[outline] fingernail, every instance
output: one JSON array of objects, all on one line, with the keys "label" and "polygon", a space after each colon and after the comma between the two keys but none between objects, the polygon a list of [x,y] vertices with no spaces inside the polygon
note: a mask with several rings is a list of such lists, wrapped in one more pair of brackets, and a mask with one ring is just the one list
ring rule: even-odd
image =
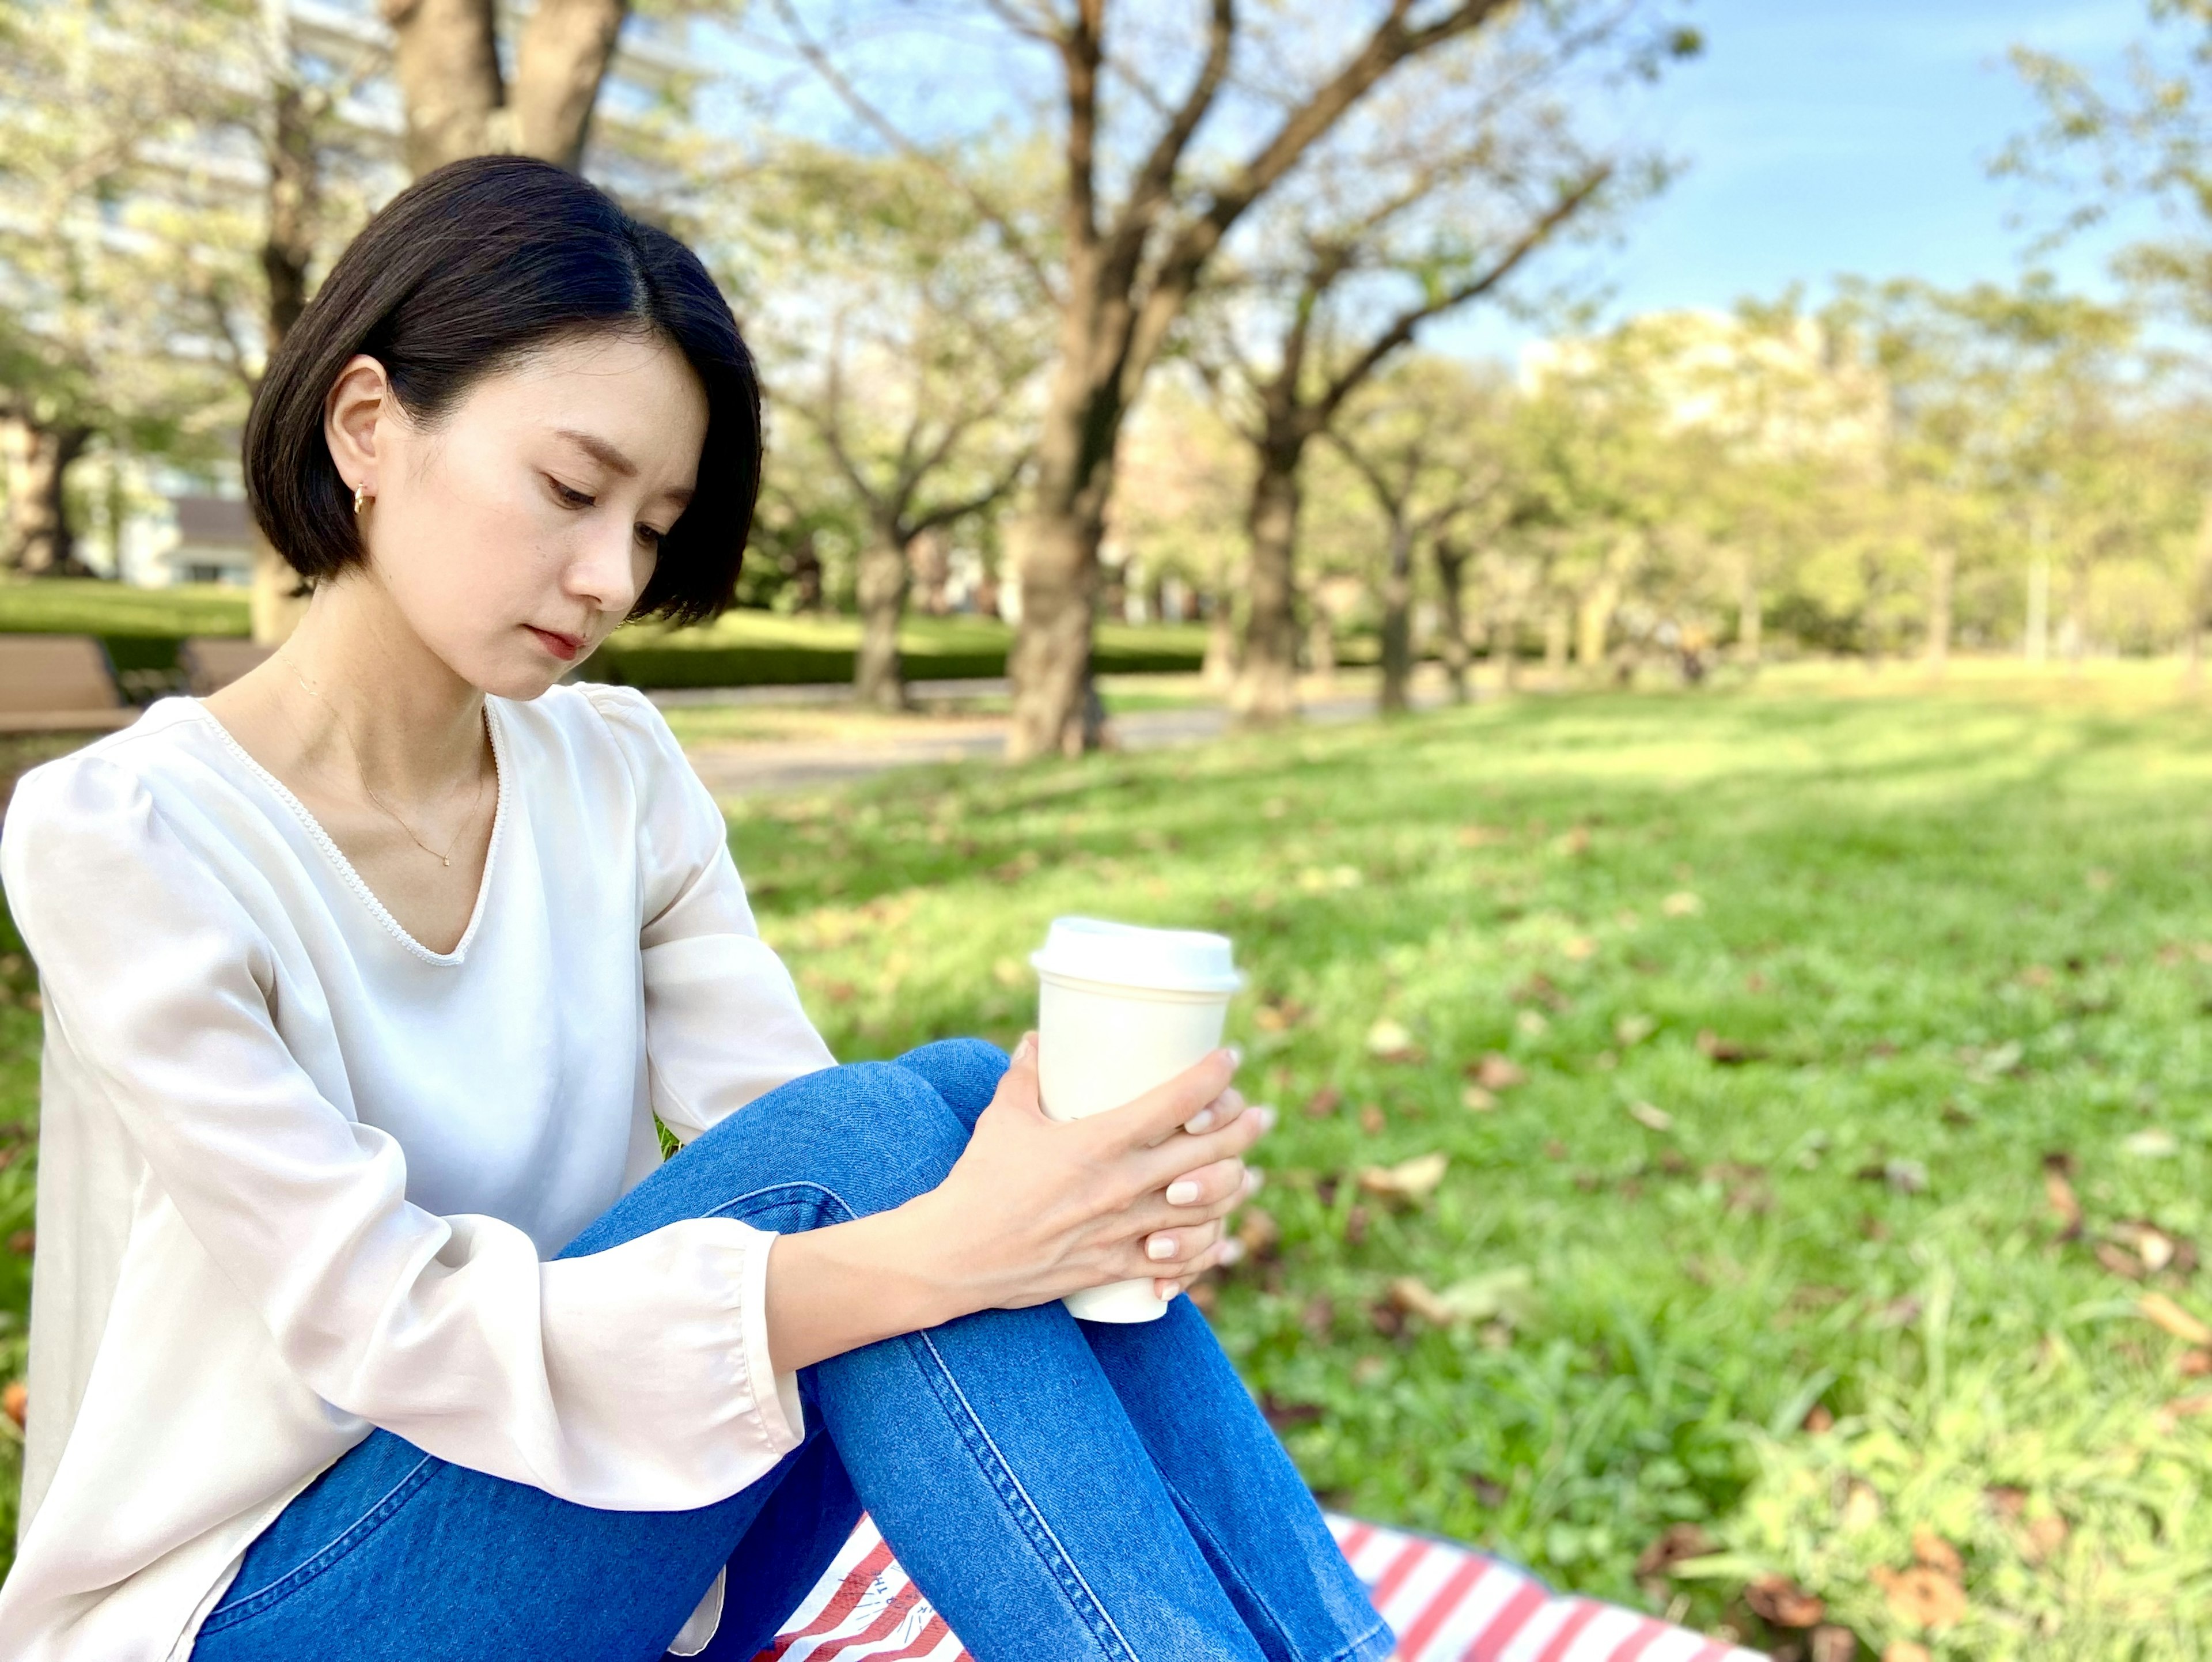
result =
[{"label": "fingernail", "polygon": [[1187,1132],[1193,1134],[1200,1134],[1212,1128],[1218,1117],[1216,1111],[1210,1105],[1200,1111],[1186,1122],[1184,1127]]},{"label": "fingernail", "polygon": [[1147,1257],[1156,1261],[1163,1261],[1174,1257],[1176,1253],[1176,1245],[1173,1238],[1164,1235],[1155,1235],[1148,1239],[1146,1249]]},{"label": "fingernail", "polygon": [[1242,1046],[1232,1044],[1226,1047],[1226,1053],[1230,1060],[1232,1068],[1241,1067],[1243,1053]]},{"label": "fingernail", "polygon": [[1245,1256],[1246,1248],[1241,1240],[1232,1237],[1223,1243],[1219,1262],[1225,1265],[1236,1264]]},{"label": "fingernail", "polygon": [[1200,1197],[1200,1185],[1194,1181],[1187,1178],[1176,1180],[1169,1186],[1165,1194],[1166,1202],[1173,1205],[1189,1205]]},{"label": "fingernail", "polygon": [[1035,1034],[1024,1033],[1010,1058],[1010,1065],[1020,1065],[1029,1059],[1035,1047]]},{"label": "fingernail", "polygon": [[1263,1134],[1274,1129],[1278,1120],[1278,1111],[1272,1105],[1259,1105],[1249,1111],[1259,1117]]},{"label": "fingernail", "polygon": [[1170,1302],[1183,1291],[1177,1282],[1170,1280],[1156,1279],[1154,1282],[1154,1296],[1164,1302]]},{"label": "fingernail", "polygon": [[1244,1173],[1244,1190],[1247,1195],[1257,1194],[1265,1184],[1264,1173],[1258,1169],[1248,1167]]}]

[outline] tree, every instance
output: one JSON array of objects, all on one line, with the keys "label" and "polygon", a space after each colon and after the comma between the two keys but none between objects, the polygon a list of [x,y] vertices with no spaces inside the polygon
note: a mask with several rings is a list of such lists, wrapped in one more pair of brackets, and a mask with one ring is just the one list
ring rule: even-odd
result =
[{"label": "tree", "polygon": [[1210,0],[1196,15],[1166,18],[1119,0],[971,0],[962,16],[994,32],[1002,57],[1051,85],[1061,174],[1059,257],[1047,260],[1017,215],[1000,210],[957,167],[951,142],[925,145],[862,87],[849,52],[802,26],[793,0],[775,0],[786,41],[880,138],[939,167],[947,184],[987,210],[1051,300],[1060,324],[1022,539],[1022,624],[1009,666],[1016,689],[1009,755],[1077,748],[1097,737],[1088,721],[1090,640],[1100,570],[1098,555],[1124,422],[1213,260],[1255,206],[1284,184],[1341,123],[1409,64],[1509,22],[1518,10],[1503,0],[1462,0],[1424,8],[1413,0],[1372,0],[1358,8],[1284,5],[1247,15],[1234,0]]},{"label": "tree", "polygon": [[[1459,631],[1459,556],[1448,549],[1453,530],[1500,492],[1506,470],[1491,417],[1500,394],[1455,362],[1430,358],[1408,360],[1378,381],[1332,426],[1328,436],[1364,484],[1385,528],[1384,557],[1380,583],[1382,606],[1380,709],[1388,714],[1407,710],[1413,654],[1412,612],[1417,548],[1426,543],[1445,581],[1449,629]],[[1458,692],[1464,697],[1464,651],[1459,654]]]},{"label": "tree", "polygon": [[1694,51],[1697,38],[1674,29],[1648,35],[1634,6],[1589,6],[1529,12],[1512,27],[1431,54],[1338,127],[1253,222],[1249,252],[1224,264],[1196,349],[1226,412],[1253,447],[1255,473],[1249,514],[1249,609],[1235,705],[1245,721],[1278,721],[1295,710],[1297,550],[1301,462],[1357,392],[1434,321],[1497,292],[1534,253],[1566,231],[1660,182],[1657,165],[1593,152],[1576,136],[1571,95],[1625,70],[1650,74],[1664,57]]},{"label": "tree", "polygon": [[628,0],[538,0],[519,28],[511,87],[501,70],[497,0],[379,0],[378,11],[394,33],[392,69],[405,106],[404,157],[409,171],[418,176],[459,158],[493,151],[510,151],[541,158],[574,171],[581,163],[596,104],[629,9]]},{"label": "tree", "polygon": [[[2042,108],[2039,125],[2014,139],[1997,158],[1994,171],[2045,186],[2069,205],[2045,239],[2048,245],[2103,223],[2128,204],[2151,204],[2160,214],[2161,232],[2124,245],[2113,262],[2118,274],[2168,318],[2203,335],[2212,327],[2212,0],[2151,0],[2147,11],[2153,30],[2131,48],[2119,85],[2108,84],[2064,57],[2020,46],[2011,53],[2015,67]],[[2188,679],[2201,684],[2208,629],[2212,629],[2212,472],[2200,475],[2200,556],[2189,605]]]},{"label": "tree", "polygon": [[945,194],[934,175],[902,157],[869,160],[794,144],[770,165],[750,169],[734,256],[763,295],[754,320],[776,407],[802,423],[866,527],[855,578],[864,632],[854,673],[861,701],[895,709],[907,702],[896,641],[916,540],[990,510],[1010,494],[1027,464],[1031,437],[1030,394],[1048,345],[989,229],[963,198]]}]

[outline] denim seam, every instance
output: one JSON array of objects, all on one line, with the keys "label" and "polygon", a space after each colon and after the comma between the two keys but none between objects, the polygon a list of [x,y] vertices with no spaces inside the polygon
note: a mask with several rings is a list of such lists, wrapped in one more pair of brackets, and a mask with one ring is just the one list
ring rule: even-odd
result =
[{"label": "denim seam", "polygon": [[1128,1662],[1138,1662],[1137,1653],[1094,1592],[982,1424],[927,1331],[909,1336],[927,1348],[943,1382],[958,1403],[962,1416],[953,1416],[980,1467],[985,1467],[988,1479],[993,1475],[977,1451],[978,1441],[988,1451],[1006,1486],[1000,1490],[1003,1501],[1019,1500],[1019,1509],[1009,1506],[1031,1526],[1031,1549],[1038,1549],[1038,1537],[1049,1545],[1051,1553],[1038,1551],[1078,1611],[1085,1613],[1104,1651],[1101,1629],[1110,1635]]},{"label": "denim seam", "polygon": [[[1250,1582],[1236,1559],[1210,1529],[1194,1507],[1163,1471],[1160,1478],[1188,1529],[1213,1549],[1213,1554],[1249,1598],[1252,1604],[1266,1616],[1285,1655],[1296,1659],[1302,1653],[1273,1610]],[[1340,1650],[1320,1662],[1338,1662],[1351,1652]],[[1355,1647],[1367,1636],[1353,1641]]]},{"label": "denim seam", "polygon": [[428,1479],[435,1458],[426,1454],[375,1503],[333,1538],[277,1579],[234,1604],[228,1603],[210,1614],[199,1630],[204,1634],[217,1632],[240,1623],[274,1606],[337,1564],[399,1510]]},{"label": "denim seam", "polygon": [[[1396,1642],[1395,1635],[1385,1622],[1379,1618],[1375,1624],[1346,1645],[1318,1662],[1348,1662],[1349,1659],[1362,1658],[1364,1662],[1383,1662]],[[1369,1648],[1379,1639],[1382,1642],[1380,1649]]]},{"label": "denim seam", "polygon": [[[1113,1654],[1105,1640],[1109,1635],[1127,1662],[1138,1662],[1137,1655],[1013,1472],[955,1379],[949,1367],[925,1331],[902,1336],[921,1342],[935,1367],[922,1369],[926,1381],[940,1386],[935,1393],[984,1477],[1023,1526],[1031,1545],[1106,1654]],[[836,1190],[808,1179],[765,1186],[726,1202],[707,1215],[723,1215],[760,1196],[789,1190],[811,1190],[827,1198],[848,1221],[858,1215]]]}]

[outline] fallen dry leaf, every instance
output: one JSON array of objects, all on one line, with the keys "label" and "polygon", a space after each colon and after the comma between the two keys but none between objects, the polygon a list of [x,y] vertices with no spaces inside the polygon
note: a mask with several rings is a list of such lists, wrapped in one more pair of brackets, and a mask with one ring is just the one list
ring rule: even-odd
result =
[{"label": "fallen dry leaf", "polygon": [[1318,1119],[1331,1117],[1341,1105],[1344,1099],[1341,1090],[1332,1085],[1318,1088],[1304,1103],[1304,1112],[1307,1117]]},{"label": "fallen dry leaf", "polygon": [[2212,1350],[2200,1348],[2186,1352],[2178,1360],[2177,1371],[2185,1378],[2199,1378],[2212,1374]]},{"label": "fallen dry leaf", "polygon": [[1924,1526],[1914,1529],[1911,1543],[1917,1563],[1960,1581],[1964,1579],[1965,1568],[1962,1558],[1955,1548],[1940,1535]]},{"label": "fallen dry leaf", "polygon": [[1421,1054],[1409,1030],[1395,1020],[1383,1017],[1371,1026],[1366,1038],[1366,1044],[1370,1056],[1379,1061],[1392,1062],[1407,1062],[1420,1060]]},{"label": "fallen dry leaf", "polygon": [[1627,1113],[1640,1124],[1653,1131],[1663,1133],[1671,1129],[1674,1123],[1673,1116],[1649,1102],[1638,1101],[1629,1105]]},{"label": "fallen dry leaf", "polygon": [[1891,1642],[1882,1652],[1881,1662],[1933,1662],[1932,1654],[1924,1646],[1911,1640],[1898,1640]]},{"label": "fallen dry leaf", "polygon": [[1671,1525],[1644,1549],[1634,1566],[1637,1577],[1646,1580],[1669,1574],[1676,1564],[1710,1555],[1715,1548],[1699,1525],[1689,1522],[1680,1522]]},{"label": "fallen dry leaf", "polygon": [[1699,1031],[1696,1042],[1698,1051],[1717,1065],[1738,1065],[1763,1059],[1767,1052],[1756,1047],[1722,1038],[1711,1029]]},{"label": "fallen dry leaf", "polygon": [[1623,1048],[1632,1048],[1650,1036],[1656,1029],[1656,1020],[1647,1015],[1632,1014],[1619,1017],[1614,1025],[1614,1038]]},{"label": "fallen dry leaf", "polygon": [[1416,1202],[1423,1200],[1439,1185],[1449,1165],[1449,1155],[1440,1150],[1407,1160],[1388,1167],[1367,1167],[1358,1174],[1358,1184],[1362,1191],[1384,1199]]},{"label": "fallen dry leaf", "polygon": [[1370,1103],[1362,1106],[1359,1111],[1358,1121],[1362,1132],[1369,1135],[1379,1135],[1385,1128],[1386,1119],[1380,1105]]},{"label": "fallen dry leaf", "polygon": [[1882,1506],[1878,1494],[1870,1485],[1862,1481],[1853,1480],[1849,1486],[1840,1513],[1841,1527],[1846,1533],[1857,1533],[1871,1528],[1879,1522],[1882,1514]]},{"label": "fallen dry leaf", "polygon": [[1247,1210],[1236,1232],[1236,1239],[1243,1245],[1247,1254],[1255,1258],[1263,1257],[1272,1253],[1279,1243],[1280,1227],[1274,1217],[1265,1210],[1255,1208]]},{"label": "fallen dry leaf", "polygon": [[2069,1180],[2070,1157],[2059,1154],[2046,1154],[2044,1160],[2044,1178],[2047,1203],[2061,1226],[2058,1239],[2063,1241],[2078,1238],[2083,1227],[2083,1213]]},{"label": "fallen dry leaf", "polygon": [[2143,1219],[2124,1220],[2113,1227],[2111,1237],[2129,1249],[2141,1262],[2146,1271],[2155,1274],[2174,1265],[2186,1271],[2194,1269],[2196,1255],[2193,1245]]},{"label": "fallen dry leaf", "polygon": [[1857,1638],[1850,1629],[1839,1626],[1824,1625],[1816,1629],[1811,1636],[1808,1662],[1855,1662],[1858,1649]]},{"label": "fallen dry leaf", "polygon": [[1749,1607],[1763,1619],[1774,1626],[1786,1628],[1810,1628],[1820,1622],[1826,1612],[1825,1601],[1777,1573],[1758,1576],[1745,1587],[1743,1597]]},{"label": "fallen dry leaf", "polygon": [[1965,1616],[1969,1608],[1965,1592],[1956,1579],[1923,1565],[1901,1572],[1878,1564],[1871,1572],[1871,1578],[1882,1592],[1892,1613],[1900,1621],[1917,1627],[1936,1628],[1952,1626]]},{"label": "fallen dry leaf", "polygon": [[1679,918],[1696,915],[1703,910],[1703,902],[1696,893],[1686,891],[1679,891],[1669,894],[1662,900],[1661,909],[1664,916]]},{"label": "fallen dry leaf", "polygon": [[1470,1083],[1465,1087],[1462,1094],[1462,1104],[1468,1111],[1480,1112],[1490,1111],[1496,1107],[1498,1099],[1493,1092],[1478,1084]]},{"label": "fallen dry leaf", "polygon": [[1595,957],[1598,948],[1595,939],[1586,934],[1569,937],[1562,945],[1562,953],[1570,961],[1582,962]]},{"label": "fallen dry leaf", "polygon": [[1389,1290],[1389,1301],[1401,1312],[1415,1316],[1434,1326],[1449,1326],[1455,1319],[1454,1312],[1439,1295],[1414,1277],[1401,1277],[1392,1282]]},{"label": "fallen dry leaf", "polygon": [[27,1385],[17,1379],[0,1389],[0,1409],[20,1428],[27,1423],[28,1395]]},{"label": "fallen dry leaf", "polygon": [[2212,1347],[2212,1329],[2165,1294],[2153,1291],[2142,1295],[2137,1301],[2137,1310],[2147,1319],[2174,1336],[2196,1348]]},{"label": "fallen dry leaf", "polygon": [[2053,1514],[2039,1517],[2029,1521],[2024,1527],[2024,1551],[2030,1562],[2038,1564],[2047,1562],[2063,1549],[2070,1533],[2070,1528],[2064,1518]]},{"label": "fallen dry leaf", "polygon": [[1515,1087],[1525,1082],[1525,1071],[1510,1058],[1499,1053],[1491,1051],[1469,1065],[1465,1071],[1474,1082],[1490,1093],[1498,1093]]},{"label": "fallen dry leaf", "polygon": [[2147,1272],[2142,1263],[2119,1245],[2111,1241],[2099,1241],[2094,1246],[2093,1254],[2100,1265],[2110,1272],[2130,1280],[2142,1280]]},{"label": "fallen dry leaf", "polygon": [[2212,1391],[2177,1397],[2165,1404],[2153,1415],[2153,1425],[2160,1434],[2170,1434],[2182,1420],[2196,1417],[2212,1411]]}]

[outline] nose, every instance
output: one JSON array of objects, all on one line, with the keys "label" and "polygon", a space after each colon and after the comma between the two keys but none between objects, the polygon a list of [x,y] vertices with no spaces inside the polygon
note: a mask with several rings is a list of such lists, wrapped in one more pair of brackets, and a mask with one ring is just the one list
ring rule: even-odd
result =
[{"label": "nose", "polygon": [[629,519],[608,516],[607,522],[594,525],[575,548],[563,574],[563,592],[590,605],[594,610],[620,617],[627,614],[635,604],[651,570],[652,554],[641,545]]}]

